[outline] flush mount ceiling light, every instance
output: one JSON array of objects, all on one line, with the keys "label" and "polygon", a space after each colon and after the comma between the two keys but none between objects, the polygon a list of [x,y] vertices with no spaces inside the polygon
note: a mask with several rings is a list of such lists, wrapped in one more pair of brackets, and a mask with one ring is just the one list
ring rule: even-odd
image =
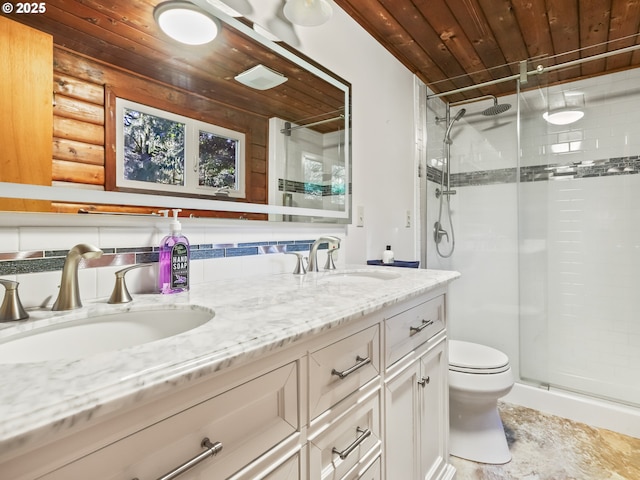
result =
[{"label": "flush mount ceiling light", "polygon": [[575,122],[583,118],[584,114],[583,110],[573,109],[562,109],[554,111],[550,111],[543,113],[543,118],[549,123],[556,125],[567,125]]},{"label": "flush mount ceiling light", "polygon": [[259,64],[252,68],[235,76],[235,80],[245,85],[258,90],[266,90],[279,85],[287,81],[287,77],[263,65]]},{"label": "flush mount ceiling light", "polygon": [[318,26],[328,21],[332,15],[332,8],[327,0],[287,0],[283,10],[284,15],[293,24],[301,26]]},{"label": "flush mount ceiling light", "polygon": [[154,17],[159,26],[165,34],[177,41],[189,45],[201,45],[211,42],[217,35],[219,30],[219,26],[216,20],[189,2],[175,1],[170,1],[157,6],[154,11]]}]

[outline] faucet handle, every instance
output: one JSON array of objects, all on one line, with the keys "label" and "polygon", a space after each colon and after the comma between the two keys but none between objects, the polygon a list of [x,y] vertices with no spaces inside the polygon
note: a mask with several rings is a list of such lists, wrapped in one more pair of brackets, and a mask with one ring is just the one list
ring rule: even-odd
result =
[{"label": "faucet handle", "polygon": [[294,275],[303,275],[307,273],[307,270],[304,263],[304,258],[301,252],[284,252],[285,254],[294,255],[298,258],[297,259],[296,265],[293,272]]},{"label": "faucet handle", "polygon": [[132,302],[132,298],[127,288],[125,280],[125,275],[128,271],[139,268],[152,266],[152,263],[144,263],[142,264],[137,264],[120,270],[115,272],[116,280],[110,299],[108,301],[109,304],[120,304]]},{"label": "faucet handle", "polygon": [[325,270],[336,270],[336,266],[334,262],[333,254],[337,251],[337,248],[333,249],[331,249],[327,251],[327,259],[325,264],[324,267]]},{"label": "faucet handle", "polygon": [[0,282],[6,289],[3,301],[0,307],[0,322],[5,322],[25,319],[29,317],[28,313],[24,309],[20,301],[18,290],[19,283],[15,281],[0,279]]}]

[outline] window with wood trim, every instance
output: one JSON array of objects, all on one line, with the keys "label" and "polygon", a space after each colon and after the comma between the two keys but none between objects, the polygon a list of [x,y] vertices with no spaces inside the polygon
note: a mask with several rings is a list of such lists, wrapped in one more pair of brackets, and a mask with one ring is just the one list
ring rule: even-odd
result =
[{"label": "window with wood trim", "polygon": [[120,190],[147,190],[157,192],[173,192],[180,195],[245,197],[245,134],[121,98],[115,98],[115,136],[116,144],[115,187]]}]

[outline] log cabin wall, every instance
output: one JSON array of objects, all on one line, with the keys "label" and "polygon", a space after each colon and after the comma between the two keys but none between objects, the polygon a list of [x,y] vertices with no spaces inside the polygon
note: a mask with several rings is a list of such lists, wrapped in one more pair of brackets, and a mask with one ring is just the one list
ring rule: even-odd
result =
[{"label": "log cabin wall", "polygon": [[[53,110],[53,141],[52,184],[76,188],[104,190],[110,188],[107,169],[111,168],[109,150],[114,150],[115,134],[105,130],[105,120],[110,111],[105,104],[105,89],[111,89],[121,97],[158,108],[245,133],[246,137],[246,199],[240,201],[265,204],[267,200],[267,165],[268,119],[198,95],[153,81],[112,66],[93,60],[56,45],[53,58],[55,104]],[[134,213],[149,213],[157,209],[126,207],[53,203],[53,211],[75,213],[81,208],[91,211],[126,211]],[[194,213],[201,216],[238,217],[238,212],[200,212]],[[243,214],[245,218],[263,219],[262,214]]]}]

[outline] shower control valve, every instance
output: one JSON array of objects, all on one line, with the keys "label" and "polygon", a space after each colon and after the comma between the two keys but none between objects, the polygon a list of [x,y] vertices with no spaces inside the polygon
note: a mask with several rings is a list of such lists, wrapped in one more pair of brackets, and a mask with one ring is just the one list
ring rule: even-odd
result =
[{"label": "shower control valve", "polygon": [[441,242],[443,237],[446,237],[447,241],[448,242],[449,242],[449,238],[448,233],[442,226],[442,224],[438,221],[436,222],[435,222],[433,231],[434,233],[434,239],[437,244]]}]

